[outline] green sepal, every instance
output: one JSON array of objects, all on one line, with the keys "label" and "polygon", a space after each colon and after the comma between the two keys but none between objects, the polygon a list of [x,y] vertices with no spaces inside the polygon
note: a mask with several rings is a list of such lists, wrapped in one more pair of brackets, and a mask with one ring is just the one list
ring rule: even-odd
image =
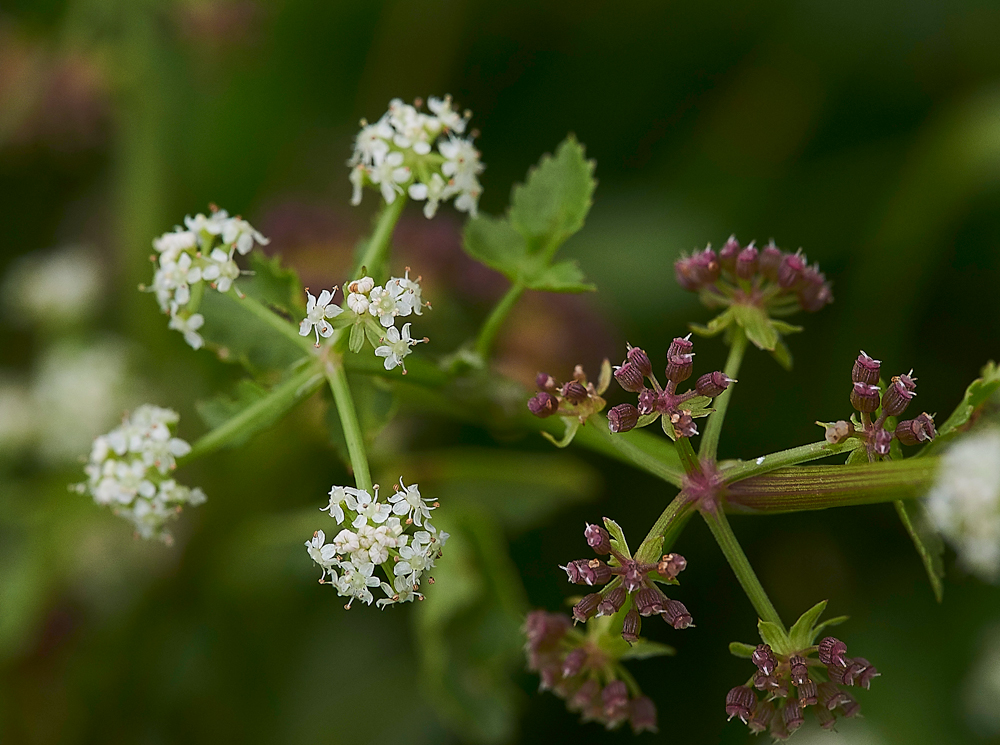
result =
[{"label": "green sepal", "polygon": [[828,601],[824,600],[814,606],[801,615],[789,631],[789,638],[792,649],[796,651],[803,650],[811,645],[815,636],[813,629],[819,617],[825,609]]},{"label": "green sepal", "polygon": [[791,649],[788,638],[784,631],[776,623],[760,620],[758,622],[758,631],[763,642],[769,645],[776,654],[782,655],[786,655],[796,650]]},{"label": "green sepal", "polygon": [[356,313],[350,310],[346,310],[332,319],[328,319],[328,321],[334,329],[340,329],[345,328],[357,322],[358,317]]},{"label": "green sepal", "polygon": [[629,558],[633,557],[621,528],[614,520],[604,516],[603,521],[611,539],[612,546],[620,553]]},{"label": "green sepal", "polygon": [[747,644],[739,642],[731,642],[729,645],[729,652],[734,656],[740,658],[749,659],[752,655],[756,648],[754,645]]},{"label": "green sepal", "polygon": [[703,326],[693,323],[689,324],[689,328],[695,333],[703,337],[712,337],[718,335],[731,325],[734,321],[734,315],[732,307],[730,307],[709,321],[707,325]]},{"label": "green sepal", "polygon": [[851,451],[845,463],[847,465],[857,465],[867,463],[869,462],[866,448],[860,446]]},{"label": "green sepal", "polygon": [[779,320],[773,318],[769,321],[773,327],[778,333],[783,335],[802,332],[804,327],[795,325]]},{"label": "green sepal", "polygon": [[608,359],[604,358],[602,362],[596,386],[597,395],[603,395],[608,388],[612,378],[612,370],[611,365]]},{"label": "green sepal", "polygon": [[705,417],[714,412],[715,410],[711,405],[713,400],[706,396],[695,396],[677,405],[679,409],[686,410],[692,418],[700,418]]},{"label": "green sepal", "polygon": [[661,426],[663,431],[671,440],[676,442],[677,438],[677,435],[672,423],[668,417],[664,415],[665,416],[661,416]]},{"label": "green sepal", "polygon": [[774,348],[770,353],[777,363],[785,370],[791,372],[793,365],[793,361],[791,353],[784,341],[779,338]]},{"label": "green sepal", "polygon": [[581,425],[578,418],[574,417],[560,417],[565,425],[565,431],[563,436],[560,440],[556,440],[555,437],[546,431],[542,431],[542,435],[551,442],[558,448],[564,448],[571,444],[577,432]]},{"label": "green sepal", "polygon": [[639,416],[637,422],[636,427],[639,428],[647,426],[656,420],[660,415],[657,411],[653,413]]},{"label": "green sepal", "polygon": [[349,348],[351,352],[358,353],[363,349],[365,340],[365,324],[363,323],[352,325],[349,338]]},{"label": "green sepal", "polygon": [[647,659],[662,656],[672,656],[676,654],[675,648],[665,644],[644,638],[640,638],[627,650],[618,659],[624,660],[631,659],[636,660]]}]

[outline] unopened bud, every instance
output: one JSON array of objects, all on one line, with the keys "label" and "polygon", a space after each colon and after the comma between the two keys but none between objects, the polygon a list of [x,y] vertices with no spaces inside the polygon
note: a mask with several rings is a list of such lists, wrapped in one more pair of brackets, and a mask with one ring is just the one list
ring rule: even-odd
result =
[{"label": "unopened bud", "polygon": [[527,402],[528,408],[531,413],[540,418],[545,418],[553,414],[557,411],[559,403],[557,399],[549,393],[545,392],[539,392]]},{"label": "unopened bud", "polygon": [[608,616],[613,615],[619,611],[627,598],[627,593],[621,585],[608,592],[597,608],[597,614],[601,616]]},{"label": "unopened bud", "polygon": [[557,386],[555,379],[547,373],[539,372],[536,376],[536,387],[541,391],[553,392]]},{"label": "unopened bud", "polygon": [[832,636],[826,637],[818,644],[818,657],[821,663],[825,665],[837,665],[846,667],[846,657],[847,645],[842,641]]},{"label": "unopened bud", "polygon": [[621,634],[623,639],[628,643],[632,644],[638,641],[641,625],[641,620],[637,611],[634,606],[628,611],[623,620],[623,626]]},{"label": "unopened bud", "polygon": [[834,444],[841,442],[848,437],[853,428],[849,423],[843,420],[839,420],[825,429],[825,438],[829,443]]},{"label": "unopened bud", "polygon": [[697,394],[712,398],[716,397],[726,390],[731,383],[736,382],[720,371],[716,371],[700,376],[696,383],[696,390]]},{"label": "unopened bud", "polygon": [[685,337],[677,337],[673,339],[667,350],[667,357],[678,355],[683,355],[692,354],[694,345],[690,338],[690,334]]},{"label": "unopened bud", "polygon": [[695,254],[693,258],[696,274],[699,278],[701,284],[712,284],[720,277],[721,269],[716,253],[711,248],[707,248],[703,251]]},{"label": "unopened bud", "polygon": [[736,273],[739,278],[744,279],[750,279],[756,274],[758,267],[758,250],[751,246],[742,250],[738,256],[736,264]]},{"label": "unopened bud", "polygon": [[803,714],[798,700],[794,698],[789,698],[782,711],[782,717],[785,725],[789,732],[793,732],[799,728],[804,722]]},{"label": "unopened bud", "polygon": [[628,693],[626,684],[620,680],[614,680],[604,687],[601,695],[605,716],[607,717],[609,725],[622,721],[628,716],[629,709],[628,702]]},{"label": "unopened bud", "polygon": [[628,561],[625,566],[625,570],[623,574],[623,582],[626,590],[630,593],[635,592],[644,586],[644,578],[635,561]]},{"label": "unopened bud", "polygon": [[822,729],[827,730],[832,730],[836,723],[836,719],[833,713],[827,709],[822,707],[818,707],[814,710],[818,722]]},{"label": "unopened bud", "polygon": [[817,703],[817,685],[813,680],[806,678],[804,682],[797,687],[797,690],[800,706],[804,707],[813,705]]},{"label": "unopened bud", "polygon": [[567,654],[563,661],[562,668],[562,674],[564,678],[570,678],[576,676],[582,670],[583,666],[587,659],[587,653],[585,649],[581,648],[577,648]]},{"label": "unopened bud", "polygon": [[636,347],[628,347],[627,360],[635,366],[643,376],[652,377],[652,366],[646,353],[643,349]]},{"label": "unopened bud", "polygon": [[880,372],[880,361],[872,358],[862,350],[855,363],[852,372],[852,381],[856,383],[860,382],[873,385],[878,383]]},{"label": "unopened bud", "polygon": [[561,393],[564,398],[574,403],[580,403],[584,401],[588,398],[588,390],[579,382],[574,380],[564,384]]},{"label": "unopened bud", "polygon": [[799,282],[807,265],[806,257],[802,255],[801,250],[793,254],[787,254],[783,257],[778,270],[777,282],[781,288],[791,288]]},{"label": "unopened bud", "polygon": [[600,685],[595,678],[588,678],[584,684],[580,687],[566,705],[572,711],[586,711],[592,708],[599,699],[600,695]]},{"label": "unopened bud", "polygon": [[870,664],[868,660],[864,658],[855,658],[855,662],[864,665],[864,666],[857,678],[857,684],[866,689],[869,689],[871,679],[881,676],[876,668]]},{"label": "unopened bud", "polygon": [[741,250],[741,247],[734,234],[727,241],[719,253],[719,260],[721,267],[733,273],[736,273],[736,263]]},{"label": "unopened bud", "polygon": [[729,691],[726,698],[726,713],[730,720],[734,715],[746,723],[748,722],[756,705],[756,697],[751,689],[746,686],[737,686]]},{"label": "unopened bud", "polygon": [[644,377],[637,367],[630,362],[626,362],[614,371],[614,377],[621,387],[628,392],[637,393],[644,388]]},{"label": "unopened bud", "polygon": [[692,625],[693,620],[683,603],[668,598],[663,614],[664,619],[674,628],[679,630],[687,628]]},{"label": "unopened bud", "polygon": [[893,438],[893,433],[883,429],[875,431],[873,447],[875,454],[882,456],[887,456],[890,452],[891,443]]},{"label": "unopened bud", "polygon": [[835,684],[828,682],[820,682],[817,687],[817,695],[819,707],[832,711],[841,703],[843,695],[839,688]]},{"label": "unopened bud", "polygon": [[628,403],[624,403],[614,407],[608,411],[608,416],[609,428],[612,433],[621,433],[629,431],[637,426],[639,415],[639,411],[636,406]]},{"label": "unopened bud", "polygon": [[758,263],[758,269],[764,276],[773,281],[776,281],[778,277],[778,271],[785,254],[772,243],[762,250],[759,256]]},{"label": "unopened bud", "polygon": [[598,606],[602,599],[600,593],[592,593],[585,596],[574,606],[572,611],[575,620],[579,622],[584,622],[595,615]]},{"label": "unopened bud", "polygon": [[537,610],[529,613],[526,619],[524,631],[529,643],[529,647],[534,650],[554,647],[565,635],[569,627],[569,621],[567,617],[561,614],[555,614]]},{"label": "unopened bud", "polygon": [[693,258],[683,257],[674,262],[675,278],[678,284],[684,289],[688,291],[697,291],[702,286],[702,282],[700,270],[696,266]]},{"label": "unopened bud", "polygon": [[860,706],[850,693],[842,692],[842,698],[840,706],[844,717],[851,718],[857,716],[860,710]]},{"label": "unopened bud", "polygon": [[630,707],[630,721],[634,733],[638,734],[644,731],[657,732],[657,714],[654,702],[649,697],[641,696],[632,701]]},{"label": "unopened bud", "polygon": [[674,579],[682,571],[686,568],[687,563],[686,559],[682,555],[675,553],[670,553],[663,556],[657,566],[657,571],[663,576],[669,579]]},{"label": "unopened bud", "polygon": [[639,392],[638,401],[638,411],[640,415],[647,415],[653,413],[656,409],[659,396],[655,390],[645,388]]},{"label": "unopened bud", "polygon": [[808,267],[804,269],[801,278],[802,282],[797,292],[798,299],[801,306],[806,312],[816,312],[833,301],[832,293],[824,275],[820,272],[817,267]]},{"label": "unopened bud", "polygon": [[570,562],[564,567],[570,581],[577,584],[585,584],[590,586],[603,584],[610,580],[612,576],[611,568],[601,560],[595,558],[590,560],[583,559]]},{"label": "unopened bud", "polygon": [[775,669],[777,664],[772,648],[767,644],[759,644],[751,655],[751,660],[765,676],[770,676]]},{"label": "unopened bud", "polygon": [[664,610],[662,594],[655,587],[645,587],[636,594],[635,601],[635,607],[640,615],[646,617],[659,614]]},{"label": "unopened bud", "polygon": [[870,413],[876,410],[879,406],[880,392],[878,387],[874,385],[863,383],[854,383],[851,394],[850,399],[852,406],[857,410],[864,413]]},{"label": "unopened bud", "polygon": [[763,732],[767,727],[771,720],[774,714],[774,705],[769,701],[760,699],[757,703],[747,724],[752,732],[757,733]]},{"label": "unopened bud", "polygon": [[900,422],[897,426],[895,432],[896,437],[904,445],[911,446],[932,440],[937,435],[932,416],[925,412],[916,418]]},{"label": "unopened bud", "polygon": [[687,411],[682,411],[671,415],[670,419],[677,437],[692,437],[698,434],[697,427],[693,419]]},{"label": "unopened bud", "polygon": [[595,524],[588,524],[585,529],[584,537],[590,547],[598,554],[606,554],[610,553],[611,547],[609,534],[605,528]]},{"label": "unopened bud", "polygon": [[806,661],[802,656],[794,655],[789,658],[790,675],[792,682],[795,686],[801,686],[808,678],[808,674]]},{"label": "unopened bud", "polygon": [[915,382],[908,376],[895,376],[885,392],[882,404],[884,416],[897,416],[905,410],[915,395]]}]

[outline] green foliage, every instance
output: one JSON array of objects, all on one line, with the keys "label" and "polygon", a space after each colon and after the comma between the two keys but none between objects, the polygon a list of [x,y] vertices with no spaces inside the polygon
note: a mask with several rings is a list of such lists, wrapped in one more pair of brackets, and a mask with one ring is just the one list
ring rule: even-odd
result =
[{"label": "green foliage", "polygon": [[791,651],[788,638],[784,631],[776,624],[768,621],[758,620],[758,630],[762,641],[770,646],[778,654],[787,654]]},{"label": "green foliage", "polygon": [[617,522],[605,516],[603,519],[606,529],[610,535],[612,547],[630,559],[632,555],[622,530]]},{"label": "green foliage", "polygon": [[732,655],[741,658],[749,659],[754,651],[756,646],[739,642],[731,642],[729,645],[729,650]]},{"label": "green foliage", "polygon": [[594,163],[585,159],[584,148],[570,135],[557,149],[554,156],[545,155],[538,165],[530,170],[525,184],[515,186],[508,215],[502,219],[484,215],[468,222],[465,228],[463,245],[466,252],[474,259],[502,273],[512,281],[531,289],[554,292],[576,293],[594,290],[594,286],[584,281],[584,276],[574,260],[551,263],[556,251],[567,239],[581,228],[589,210],[596,182],[593,177]]},{"label": "green foliage", "polygon": [[697,334],[704,337],[712,337],[724,332],[733,333],[735,329],[741,329],[751,343],[760,349],[771,353],[775,360],[786,370],[790,370],[792,365],[792,356],[787,346],[782,339],[782,335],[800,332],[804,328],[770,317],[765,309],[753,305],[734,303],[721,313],[709,321],[707,325],[689,324],[690,328]]},{"label": "green foliage", "polygon": [[801,615],[789,631],[790,646],[795,650],[802,650],[812,645],[815,637],[814,628],[819,617],[825,611],[828,601],[824,600],[814,606]]},{"label": "green foliage", "polygon": [[[196,403],[196,410],[208,428],[213,429],[220,426],[250,406],[264,399],[267,394],[267,388],[251,380],[244,379],[237,382],[232,394],[221,393],[213,397]],[[243,444],[254,432],[244,431],[230,442],[233,446]],[[262,428],[271,425],[275,419],[270,417],[268,422],[262,423]]]},{"label": "green foliage", "polygon": [[640,638],[639,640],[633,643],[631,647],[622,654],[619,659],[624,660],[640,660],[663,656],[672,656],[676,654],[676,650],[672,646],[644,638]]},{"label": "green foliage", "polygon": [[252,251],[248,256],[251,274],[243,277],[239,280],[239,287],[242,292],[268,306],[278,309],[294,319],[305,315],[305,294],[297,272],[291,268],[286,268],[281,265],[281,257],[276,255],[268,258],[260,251]]},{"label": "green foliage", "polygon": [[937,602],[943,601],[943,589],[944,566],[943,562],[944,546],[942,539],[933,524],[923,503],[918,500],[896,500],[894,504],[898,514],[912,540],[923,563]]},{"label": "green foliage", "polygon": [[962,400],[945,422],[938,427],[938,436],[933,443],[923,450],[920,455],[936,449],[951,439],[973,420],[979,409],[985,405],[1000,388],[1000,366],[991,361],[981,370],[981,377],[972,382],[968,387]]}]

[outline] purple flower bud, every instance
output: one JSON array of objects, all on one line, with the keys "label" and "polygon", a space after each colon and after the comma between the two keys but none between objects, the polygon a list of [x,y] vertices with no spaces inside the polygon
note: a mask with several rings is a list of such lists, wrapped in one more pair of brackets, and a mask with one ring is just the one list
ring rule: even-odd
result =
[{"label": "purple flower bud", "polygon": [[653,587],[647,587],[642,589],[636,594],[635,601],[635,607],[640,615],[646,617],[664,612],[664,607],[663,603],[664,599],[660,591]]},{"label": "purple flower bud", "polygon": [[582,669],[588,655],[585,649],[581,648],[577,648],[567,654],[563,661],[562,668],[562,674],[563,678],[570,678],[576,676]]},{"label": "purple flower bud", "polygon": [[587,560],[577,560],[569,562],[567,565],[559,567],[565,570],[571,583],[578,584],[582,584],[586,581],[581,577],[580,568],[581,563],[585,565]]},{"label": "purple flower bud", "polygon": [[715,371],[700,376],[696,383],[696,391],[698,395],[706,396],[711,398],[715,398],[728,388],[731,383],[736,382],[720,371]]},{"label": "purple flower bud", "polygon": [[627,594],[624,588],[620,585],[609,591],[599,605],[597,614],[601,616],[608,616],[613,615],[619,611],[624,604],[627,598]]},{"label": "purple flower bud", "polygon": [[883,398],[882,407],[884,416],[897,416],[905,410],[915,395],[915,381],[908,376],[895,376],[889,385]]},{"label": "purple flower bud", "polygon": [[843,716],[847,718],[852,718],[858,715],[860,710],[860,706],[850,693],[845,692],[841,692],[842,697],[840,707]]},{"label": "purple flower bud", "polygon": [[636,406],[628,403],[624,403],[616,406],[608,411],[609,430],[613,433],[623,433],[632,430],[636,426],[639,416],[639,411]]},{"label": "purple flower bud", "polygon": [[557,386],[557,384],[553,377],[547,373],[539,372],[536,376],[536,386],[539,391],[546,391],[551,392],[555,390]]},{"label": "purple flower bud", "polygon": [[866,689],[869,689],[871,680],[881,675],[876,668],[870,664],[868,660],[864,658],[855,658],[854,662],[864,665],[863,669],[857,677],[857,684]]},{"label": "purple flower bud", "polygon": [[588,678],[567,703],[567,708],[573,711],[584,711],[590,709],[598,700],[600,696],[600,686],[596,679],[592,678]]},{"label": "purple flower bud", "polygon": [[846,685],[844,678],[844,676],[847,670],[846,666],[835,663],[827,664],[827,671],[831,682],[837,685]]},{"label": "purple flower bud", "polygon": [[583,597],[577,604],[573,606],[572,612],[575,620],[579,622],[584,622],[595,615],[597,608],[602,598],[600,593],[592,593]]},{"label": "purple flower bud", "polygon": [[726,699],[726,713],[730,721],[734,715],[746,723],[747,723],[756,705],[756,697],[751,689],[746,686],[738,686],[731,689],[728,693]]},{"label": "purple flower bud", "polygon": [[893,438],[893,433],[883,429],[880,429],[875,432],[874,439],[874,451],[877,455],[884,456],[889,455],[890,451],[891,442]]},{"label": "purple flower bud", "polygon": [[555,413],[558,408],[558,401],[552,394],[545,392],[539,392],[529,400],[527,405],[531,413],[540,418],[545,418]]},{"label": "purple flower bud", "polygon": [[610,580],[612,576],[611,568],[601,560],[596,558],[589,560],[583,559],[570,562],[564,568],[571,582],[578,584],[585,584],[590,586],[603,584]]},{"label": "purple flower bud", "polygon": [[741,250],[741,247],[734,234],[727,241],[719,253],[719,262],[721,267],[735,274],[737,258]]},{"label": "purple flower bud", "polygon": [[797,691],[800,704],[803,707],[813,705],[817,703],[817,687],[816,683],[807,677],[803,683],[797,687]]},{"label": "purple flower bud", "polygon": [[647,415],[655,411],[659,396],[657,392],[651,389],[645,388],[639,392],[638,403],[638,410],[640,415]]},{"label": "purple flower bud", "polygon": [[614,680],[604,687],[601,695],[604,712],[610,726],[627,718],[629,714],[629,702],[626,684],[620,680]]},{"label": "purple flower bud", "polygon": [[757,690],[764,691],[769,690],[775,686],[775,681],[771,678],[769,674],[766,674],[760,670],[754,674],[753,680],[754,686]]},{"label": "purple flower bud", "polygon": [[854,383],[852,389],[850,400],[853,407],[860,412],[870,413],[876,410],[879,405],[880,392],[877,386],[864,383]]},{"label": "purple flower bud", "polygon": [[805,658],[799,655],[794,655],[789,658],[790,675],[792,682],[795,686],[800,686],[809,679],[806,662]]},{"label": "purple flower bud", "polygon": [[798,700],[794,698],[789,698],[782,711],[782,718],[786,727],[790,733],[798,729],[803,724],[804,719],[800,705]]},{"label": "purple flower bud", "polygon": [[526,619],[524,631],[531,648],[538,649],[553,647],[560,641],[567,631],[570,625],[569,619],[561,614],[549,613],[540,609],[529,613]]},{"label": "purple flower bud", "polygon": [[831,711],[837,707],[841,702],[845,700],[841,691],[835,684],[828,682],[823,682],[817,685],[817,691],[818,703],[820,707]]},{"label": "purple flower bud", "polygon": [[641,620],[639,615],[634,606],[627,612],[623,621],[623,626],[621,634],[623,639],[628,643],[633,644],[638,640],[641,626]]},{"label": "purple flower bud", "polygon": [[784,723],[782,716],[777,715],[777,713],[772,717],[770,729],[770,735],[774,741],[782,741],[786,740],[790,737],[790,733]]},{"label": "purple flower bud", "polygon": [[637,393],[644,388],[644,377],[637,367],[630,362],[626,362],[614,371],[614,377],[621,387],[628,392]]},{"label": "purple flower bud", "polygon": [[686,568],[687,562],[682,555],[674,553],[663,555],[657,566],[658,573],[669,579],[674,579],[682,571]]},{"label": "purple flower bud", "polygon": [[758,250],[751,245],[741,251],[738,256],[736,264],[736,273],[739,278],[744,279],[750,279],[756,274],[758,267]]},{"label": "purple flower bud", "polygon": [[834,714],[828,709],[821,707],[817,707],[815,710],[816,717],[821,727],[825,730],[831,730],[834,728],[836,721]]},{"label": "purple flower bud", "polygon": [[765,676],[770,676],[777,666],[777,662],[773,654],[772,648],[767,644],[759,644],[751,655],[751,660]]},{"label": "purple flower bud", "polygon": [[856,383],[860,382],[874,385],[878,383],[880,372],[880,361],[872,358],[862,350],[854,365],[852,372],[852,381]]},{"label": "purple flower bud", "polygon": [[628,347],[627,359],[633,366],[637,368],[642,375],[648,377],[652,377],[652,366],[646,353],[643,349],[636,347]]},{"label": "purple flower bud", "polygon": [[697,291],[702,286],[703,282],[702,273],[695,263],[694,257],[682,257],[674,262],[675,278],[677,282],[684,290],[691,291]]},{"label": "purple flower bud", "polygon": [[693,419],[687,411],[681,411],[674,414],[670,417],[675,432],[678,437],[691,437],[698,434],[697,427]]},{"label": "purple flower bud", "polygon": [[818,646],[818,655],[820,662],[827,666],[836,665],[846,667],[846,656],[847,647],[845,643],[838,639],[831,636],[823,638]]},{"label": "purple flower bud", "polygon": [[701,252],[696,252],[692,258],[694,268],[693,270],[701,285],[713,284],[719,277],[721,272],[721,268],[716,254],[711,248],[707,248]]},{"label": "purple flower bud", "polygon": [[636,735],[644,731],[657,732],[657,714],[654,702],[649,698],[645,696],[641,696],[631,701],[630,712],[630,720],[633,731]]},{"label": "purple flower bud", "polygon": [[539,670],[540,682],[539,688],[541,691],[552,690],[557,684],[560,677],[559,667],[550,665]]},{"label": "purple flower bud", "polygon": [[761,251],[758,261],[758,270],[767,278],[773,281],[777,280],[780,267],[784,256],[783,252],[775,246],[772,242]]},{"label": "purple flower bud", "polygon": [[564,398],[574,403],[580,403],[586,400],[589,394],[586,388],[579,382],[574,380],[566,383],[563,385],[561,393]]},{"label": "purple flower bud", "polygon": [[797,292],[799,302],[804,311],[811,312],[816,312],[833,301],[832,291],[826,281],[825,276],[815,267],[807,267],[802,274],[802,283]]},{"label": "purple flower bud", "polygon": [[801,249],[794,254],[785,254],[778,269],[777,281],[780,287],[785,288],[790,288],[797,284],[801,279],[803,273],[807,266],[806,256],[802,255]]},{"label": "purple flower bud", "polygon": [[689,613],[684,604],[679,601],[668,599],[663,614],[664,619],[674,628],[679,630],[687,628],[691,626],[693,621],[692,617]]},{"label": "purple flower bud", "polygon": [[638,566],[634,560],[628,560],[624,566],[623,581],[625,588],[629,593],[635,592],[645,585],[643,573],[639,570]]},{"label": "purple flower bud", "polygon": [[894,433],[902,444],[909,446],[934,439],[937,435],[932,416],[925,412],[916,418],[899,422]]},{"label": "purple flower bud", "polygon": [[750,730],[755,733],[763,732],[767,727],[771,720],[774,714],[774,706],[770,701],[764,700],[759,700],[755,706],[751,717],[748,723]]},{"label": "purple flower bud", "polygon": [[846,668],[841,677],[844,685],[849,686],[853,686],[861,674],[867,666],[866,661],[863,661],[862,658],[854,658],[849,660]]},{"label": "purple flower bud", "polygon": [[678,355],[685,355],[692,354],[694,345],[690,338],[690,334],[685,337],[677,337],[673,339],[667,350],[667,357]]},{"label": "purple flower bud", "polygon": [[611,549],[610,537],[606,529],[596,524],[587,524],[584,534],[585,539],[590,547],[598,554],[609,554]]}]

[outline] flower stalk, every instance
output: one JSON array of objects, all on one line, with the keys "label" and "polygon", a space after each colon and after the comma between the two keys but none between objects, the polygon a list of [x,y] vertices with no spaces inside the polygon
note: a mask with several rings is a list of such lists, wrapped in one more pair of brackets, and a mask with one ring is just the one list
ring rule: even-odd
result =
[{"label": "flower stalk", "polygon": [[372,482],[363,435],[341,358],[332,351],[328,351],[323,362],[323,368],[333,396],[345,438],[357,488],[368,492],[372,491]]},{"label": "flower stalk", "polygon": [[484,362],[488,357],[498,334],[503,323],[526,289],[524,284],[515,281],[498,302],[483,325],[476,340],[475,351]]},{"label": "flower stalk", "polygon": [[[709,416],[701,442],[699,454],[702,461],[714,461],[716,457],[723,423],[732,393],[731,386],[714,399],[714,405],[715,411]],[[736,379],[746,350],[748,341],[744,332],[739,328],[733,328],[730,348],[724,371],[725,375],[734,380]]]},{"label": "flower stalk", "polygon": [[390,204],[383,204],[376,222],[375,228],[360,257],[357,264],[354,268],[351,276],[361,276],[363,267],[371,277],[381,278],[386,272],[386,266],[393,233],[396,225],[408,200],[406,196],[402,193]]}]

